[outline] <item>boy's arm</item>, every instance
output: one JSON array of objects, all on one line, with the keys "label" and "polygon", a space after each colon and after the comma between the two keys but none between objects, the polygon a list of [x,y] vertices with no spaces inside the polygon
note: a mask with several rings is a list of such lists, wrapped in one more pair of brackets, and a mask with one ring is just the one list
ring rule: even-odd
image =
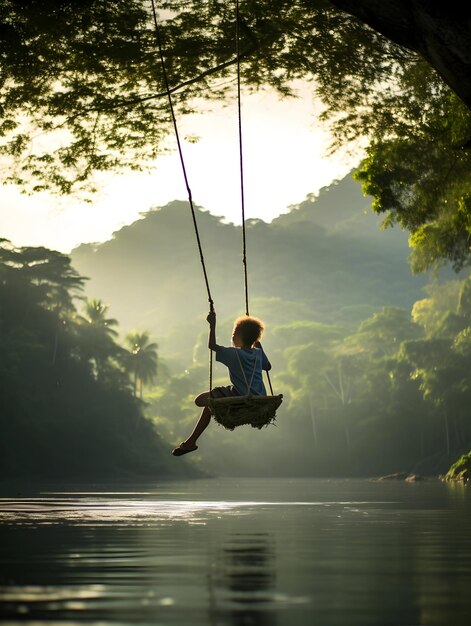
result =
[{"label": "boy's arm", "polygon": [[262,359],[262,369],[267,370],[265,371],[270,371],[272,367],[270,362],[267,357],[259,340],[253,344],[255,348],[260,348],[262,351],[263,358]]},{"label": "boy's arm", "polygon": [[217,351],[219,347],[216,342],[216,314],[213,310],[208,313],[207,320],[210,326],[209,332],[208,343],[208,348],[213,351]]}]

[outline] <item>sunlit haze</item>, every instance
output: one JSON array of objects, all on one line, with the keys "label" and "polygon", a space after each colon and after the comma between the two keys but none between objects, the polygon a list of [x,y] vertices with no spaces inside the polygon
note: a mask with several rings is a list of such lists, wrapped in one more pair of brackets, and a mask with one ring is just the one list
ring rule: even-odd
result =
[{"label": "sunlit haze", "polygon": [[[266,92],[245,97],[243,103],[243,135],[246,217],[269,221],[306,197],[345,174],[358,162],[359,156],[349,157],[338,155],[326,157],[329,135],[317,120],[319,107],[314,104],[307,90],[303,97],[281,101],[275,93]],[[109,239],[114,231],[138,219],[141,213],[176,199],[186,200],[187,196],[177,152],[158,158],[152,173],[109,175],[100,178],[99,190],[91,204],[73,197],[63,198],[43,193],[30,197],[21,194],[18,188],[7,186],[0,189],[0,210],[1,236],[10,239],[15,245],[41,245],[66,252],[82,242],[99,242]],[[195,203],[231,222],[240,222],[240,191],[237,112],[235,104],[179,119],[181,137],[199,136],[197,144],[184,141],[183,148],[190,185]],[[175,141],[171,135],[168,146],[174,147]]]}]

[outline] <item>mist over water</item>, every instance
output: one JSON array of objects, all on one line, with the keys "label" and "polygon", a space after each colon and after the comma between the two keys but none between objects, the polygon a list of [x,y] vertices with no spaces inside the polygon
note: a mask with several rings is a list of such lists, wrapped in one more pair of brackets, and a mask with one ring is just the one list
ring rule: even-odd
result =
[{"label": "mist over water", "polygon": [[1,579],[0,586],[1,613],[8,623],[89,622],[106,624],[333,625],[468,624],[471,602],[468,591],[471,580],[471,534],[469,523],[471,500],[467,488],[433,481],[419,484],[387,483],[370,481],[291,479],[218,479],[183,482],[172,481],[135,486],[97,485],[92,487],[51,485],[38,491],[21,488],[3,489],[0,510]]}]

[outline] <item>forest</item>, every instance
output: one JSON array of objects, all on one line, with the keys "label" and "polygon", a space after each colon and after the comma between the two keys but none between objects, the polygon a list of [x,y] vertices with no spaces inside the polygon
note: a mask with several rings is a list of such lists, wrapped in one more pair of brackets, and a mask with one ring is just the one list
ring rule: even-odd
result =
[{"label": "forest", "polygon": [[[0,613],[9,624],[231,626],[356,626],[377,625],[468,626],[471,610],[470,468],[471,464],[471,4],[455,0],[0,0]],[[261,397],[247,401],[248,411],[282,401],[264,424],[230,426],[233,416],[210,415],[215,404],[242,403],[232,395],[250,376]],[[269,372],[264,385],[275,397],[264,398],[259,356]],[[216,386],[225,397],[213,400],[207,391]]]},{"label": "forest", "polygon": [[[155,428],[143,416],[143,408],[136,382],[152,375],[156,367],[156,354],[145,333],[128,335],[126,347],[117,342],[116,320],[107,317],[107,306],[98,300],[88,300],[81,295],[85,279],[74,270],[68,256],[45,248],[17,247],[2,239],[0,249],[0,416],[2,435],[0,439],[0,467],[3,478],[71,478],[92,479],[98,476],[119,479],[138,474],[185,476],[185,467],[169,466],[165,455],[166,447]],[[75,306],[82,304],[81,315]]]},{"label": "forest", "polygon": [[[257,433],[247,429],[228,434],[214,427],[207,435],[207,447],[196,460],[176,464],[166,457],[170,446],[183,437],[196,415],[191,399],[206,384],[205,305],[187,215],[178,203],[154,209],[103,244],[81,246],[69,256],[2,240],[0,296],[2,467],[5,474],[144,473],[282,473],[297,475],[369,475],[403,470],[439,474],[470,447],[469,386],[470,331],[471,131],[469,64],[466,54],[466,13],[414,1],[412,13],[403,5],[339,2],[256,2],[249,0],[240,6],[241,74],[247,93],[270,87],[286,98],[295,97],[294,81],[303,79],[322,106],[320,120],[332,135],[331,150],[362,148],[364,157],[352,178],[306,200],[269,224],[250,220],[252,310],[268,322],[266,346],[275,365],[274,384],[286,396],[276,427]],[[0,2],[0,50],[2,58],[0,154],[5,164],[3,181],[31,194],[46,191],[90,199],[96,190],[96,174],[153,168],[171,131],[162,73],[157,69],[155,31],[148,8],[139,2]],[[230,2],[159,2],[163,45],[178,116],[196,111],[200,101],[220,101],[234,96],[234,14]],[[232,319],[240,312],[239,229],[198,208],[198,215],[208,244],[221,336],[229,336]],[[359,200],[360,185],[370,201]],[[148,363],[138,370],[135,356]]]},{"label": "forest", "polygon": [[[465,270],[458,276],[446,268],[436,276],[411,276],[406,260],[407,238],[397,230],[383,231],[351,175],[295,207],[269,224],[257,220],[248,228],[254,313],[267,322],[265,347],[274,366],[272,380],[275,391],[285,394],[275,425],[258,431],[247,426],[230,433],[214,423],[206,433],[197,458],[173,460],[170,448],[188,433],[198,414],[192,398],[207,386],[207,325],[204,318],[205,299],[187,207],[181,202],[150,210],[142,219],[124,228],[103,244],[79,246],[70,256],[41,248],[17,248],[3,240],[1,264],[2,392],[2,469],[4,475],[116,476],[243,475],[326,476],[373,476],[402,471],[441,474],[470,446],[469,373],[471,354],[471,280]],[[210,278],[215,286],[219,341],[229,342],[232,319],[242,313],[242,281],[240,265],[240,228],[198,209],[210,258]],[[224,367],[217,366],[216,385],[227,383]]]},{"label": "forest", "polygon": [[[466,345],[470,314],[466,309],[471,286],[465,270],[458,275],[445,267],[437,274],[413,276],[407,263],[407,236],[394,228],[382,232],[371,209],[371,198],[365,198],[350,175],[267,224],[258,219],[247,229],[253,313],[268,323],[264,345],[274,366],[272,378],[275,391],[285,397],[275,425],[259,431],[244,426],[231,433],[214,424],[203,439],[194,464],[216,474],[261,475],[370,476],[408,470],[432,475],[443,472],[468,447],[471,434],[467,411],[468,367]],[[198,414],[192,398],[207,386],[208,351],[206,347],[205,296],[188,207],[178,202],[149,211],[142,219],[120,230],[105,244],[81,246],[72,252],[73,264],[90,278],[88,288],[93,295],[102,294],[126,328],[147,327],[159,345],[159,372],[154,383],[145,387],[146,414],[166,440],[176,443],[187,435]],[[214,291],[221,343],[229,342],[232,320],[244,312],[239,228],[200,210],[198,216],[209,261],[209,275]],[[216,384],[226,384],[225,368],[218,366]],[[119,286],[111,278],[116,271],[120,276]]]}]

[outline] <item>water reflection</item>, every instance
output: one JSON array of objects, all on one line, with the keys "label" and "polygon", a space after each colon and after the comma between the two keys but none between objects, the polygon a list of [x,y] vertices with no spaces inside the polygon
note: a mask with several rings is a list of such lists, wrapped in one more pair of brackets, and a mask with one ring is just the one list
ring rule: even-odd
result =
[{"label": "water reflection", "polygon": [[237,626],[276,626],[277,620],[272,604],[275,594],[276,568],[274,542],[273,534],[265,533],[231,534],[222,547],[222,556],[221,577],[216,583],[216,591],[219,591],[219,600],[223,608],[216,612],[220,617],[225,615],[230,617],[230,624]]},{"label": "water reflection", "polygon": [[320,481],[266,482],[254,480],[243,483],[221,482],[182,484],[179,490],[162,487],[142,492],[53,492],[0,499],[0,614],[12,623],[63,623],[92,622],[104,625],[235,626],[387,626],[412,624],[468,626],[471,609],[471,561],[470,490],[452,489],[442,484],[392,485],[363,482]]}]

